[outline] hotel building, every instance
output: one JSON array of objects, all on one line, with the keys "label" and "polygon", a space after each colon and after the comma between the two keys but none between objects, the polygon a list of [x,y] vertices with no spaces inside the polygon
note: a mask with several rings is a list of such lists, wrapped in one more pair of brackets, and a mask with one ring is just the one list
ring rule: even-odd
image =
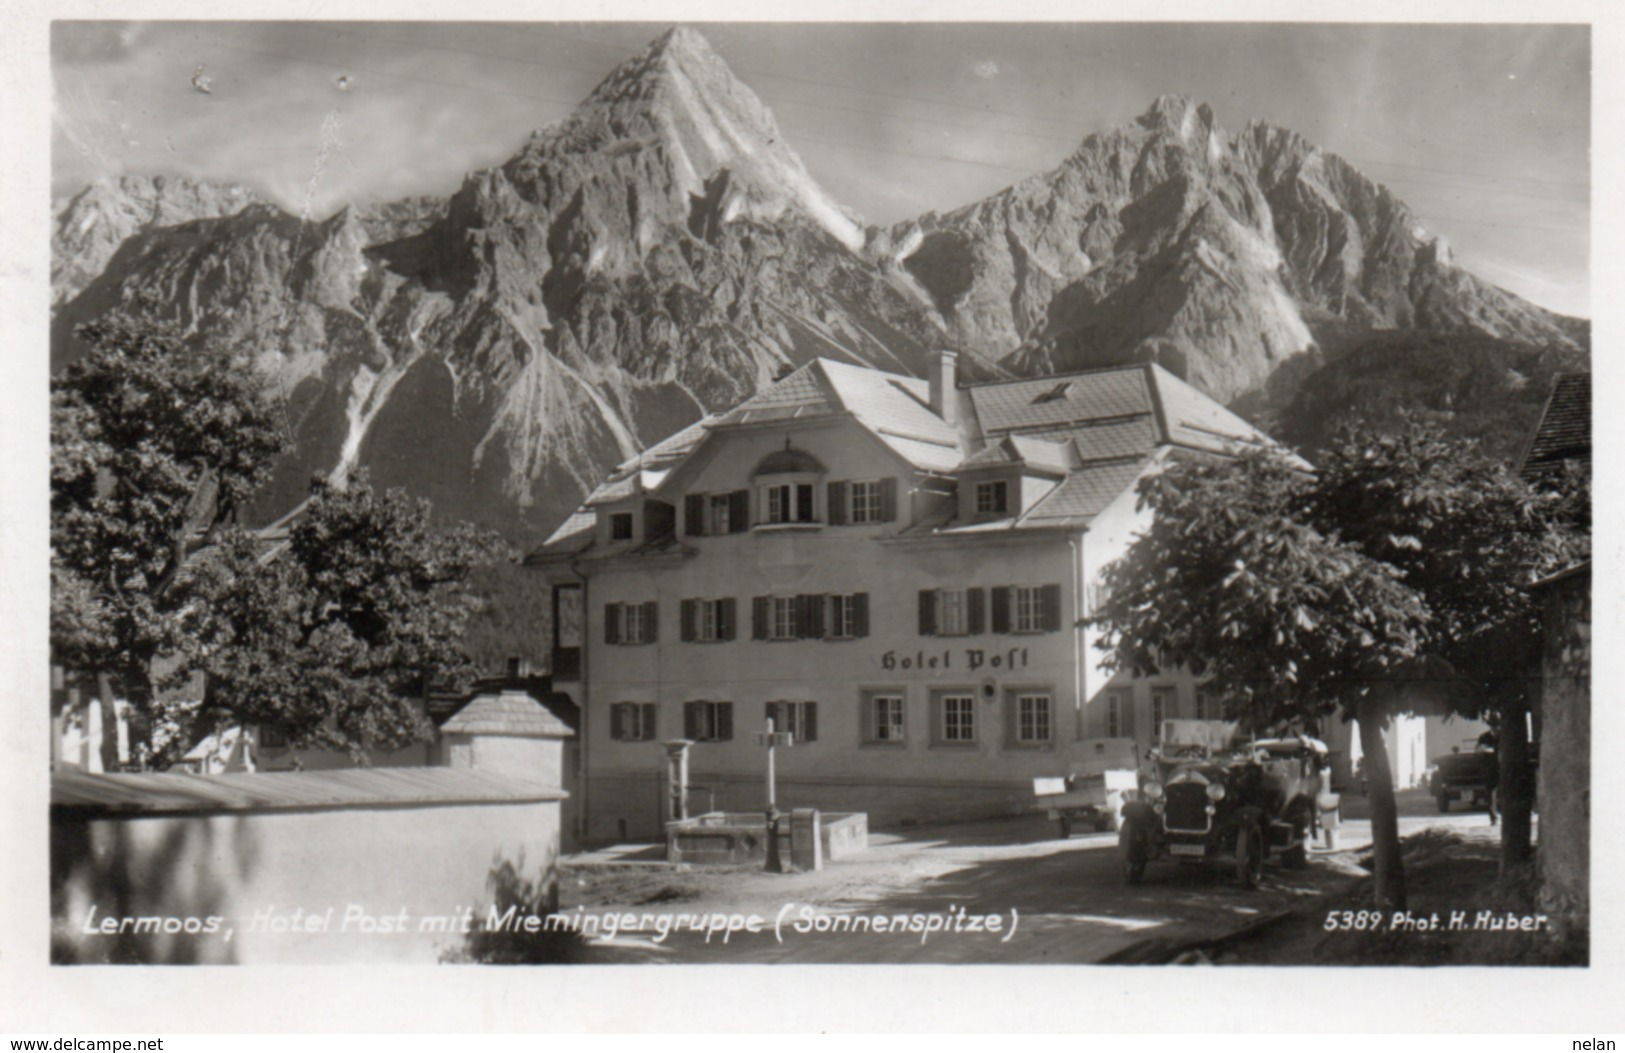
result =
[{"label": "hotel building", "polygon": [[756,810],[763,806],[764,751],[755,738],[771,717],[796,743],[777,752],[778,806],[864,811],[879,823],[1010,813],[1032,807],[1032,777],[1065,774],[1086,739],[1132,737],[1143,751],[1162,719],[1217,716],[1217,704],[1186,674],[1137,679],[1103,668],[1086,620],[1102,567],[1122,554],[1145,515],[1137,509],[1136,482],[1182,451],[1211,457],[1269,441],[1250,425],[1157,365],[1141,364],[1042,378],[961,385],[952,353],[942,352],[926,380],[820,359],[793,371],[731,410],[701,420],[619,467],[526,563],[548,579],[554,594],[553,685],[580,706],[583,750],[578,793],[585,841],[654,834],[663,818],[663,741],[690,739],[690,809]]}]

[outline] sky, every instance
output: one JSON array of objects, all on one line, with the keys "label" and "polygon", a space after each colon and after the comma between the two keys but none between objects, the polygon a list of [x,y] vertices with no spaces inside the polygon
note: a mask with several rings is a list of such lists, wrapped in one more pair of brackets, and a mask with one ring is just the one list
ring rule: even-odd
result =
[{"label": "sky", "polygon": [[[1591,42],[1587,26],[1226,23],[775,23],[693,23],[773,111],[786,137],[826,189],[870,223],[885,224],[970,203],[1061,162],[1089,134],[1129,122],[1166,92],[1208,102],[1231,134],[1256,119],[1291,128],[1389,186],[1476,273],[1551,309],[1589,318]],[[52,195],[72,194],[91,179],[123,173],[176,173],[252,186],[296,214],[318,219],[344,204],[454,191],[466,172],[506,161],[534,130],[563,120],[602,77],[668,27],[669,23],[155,22],[58,22],[52,28]]]}]

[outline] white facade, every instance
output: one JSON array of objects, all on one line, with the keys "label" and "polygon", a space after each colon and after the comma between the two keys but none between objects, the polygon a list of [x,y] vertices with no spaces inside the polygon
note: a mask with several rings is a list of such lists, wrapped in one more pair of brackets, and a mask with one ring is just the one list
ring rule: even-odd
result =
[{"label": "white facade", "polygon": [[1032,778],[1066,774],[1083,739],[1123,735],[1148,747],[1156,720],[1198,716],[1197,685],[1187,676],[1112,680],[1083,625],[1100,568],[1122,553],[1140,522],[1133,485],[1179,443],[1160,439],[1179,412],[1221,415],[1233,441],[1261,441],[1251,429],[1153,366],[976,388],[928,383],[819,360],[731,411],[664,442],[621,470],[530,561],[555,587],[555,685],[583,707],[585,840],[654,834],[662,817],[664,740],[690,738],[691,809],[756,810],[764,805],[765,753],[755,738],[772,714],[799,742],[777,752],[778,806],[867,811],[876,823],[1008,813],[1033,807]]}]

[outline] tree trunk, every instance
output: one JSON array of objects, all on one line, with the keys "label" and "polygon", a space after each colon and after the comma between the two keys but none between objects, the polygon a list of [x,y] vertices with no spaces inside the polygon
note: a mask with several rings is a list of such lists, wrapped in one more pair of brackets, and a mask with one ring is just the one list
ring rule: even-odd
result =
[{"label": "tree trunk", "polygon": [[1373,863],[1376,907],[1381,911],[1403,910],[1406,902],[1405,882],[1397,828],[1397,810],[1392,772],[1389,763],[1383,729],[1386,718],[1385,708],[1376,697],[1368,696],[1360,701],[1356,713],[1367,779],[1373,849]]},{"label": "tree trunk", "polygon": [[1503,875],[1528,861],[1532,855],[1532,818],[1534,785],[1529,758],[1529,747],[1526,718],[1528,711],[1527,695],[1520,694],[1517,698],[1508,700],[1502,712],[1499,740],[1497,744],[1498,784],[1502,825],[1502,845],[1501,870]]},{"label": "tree trunk", "polygon": [[103,772],[116,772],[119,766],[118,745],[118,733],[116,704],[110,678],[106,673],[98,673],[96,678],[101,718],[101,729],[98,745],[98,750]]}]

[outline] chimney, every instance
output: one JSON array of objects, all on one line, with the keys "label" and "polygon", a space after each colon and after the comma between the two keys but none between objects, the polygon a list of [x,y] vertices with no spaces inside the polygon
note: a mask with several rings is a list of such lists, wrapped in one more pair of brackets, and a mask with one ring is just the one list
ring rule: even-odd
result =
[{"label": "chimney", "polygon": [[947,349],[936,352],[929,376],[929,392],[930,408],[947,423],[953,424],[957,421],[956,353]]}]

